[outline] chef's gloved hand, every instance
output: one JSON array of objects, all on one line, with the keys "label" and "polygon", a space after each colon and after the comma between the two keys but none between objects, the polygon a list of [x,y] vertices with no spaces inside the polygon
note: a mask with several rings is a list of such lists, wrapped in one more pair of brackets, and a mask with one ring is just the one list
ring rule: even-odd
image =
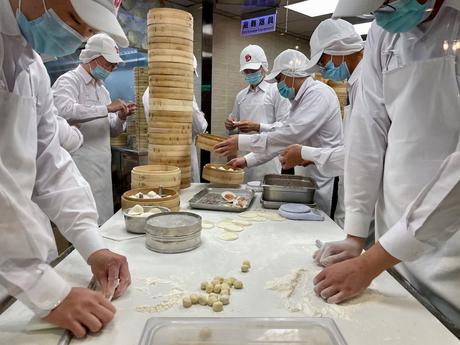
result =
[{"label": "chef's gloved hand", "polygon": [[114,253],[107,249],[103,249],[92,253],[88,259],[88,263],[91,267],[92,272],[102,290],[102,292],[106,298],[110,299],[119,297],[123,294],[131,283],[131,278],[126,257]]},{"label": "chef's gloved hand", "polygon": [[227,156],[235,155],[238,149],[238,135],[235,135],[231,136],[226,140],[217,144],[213,147],[214,151],[220,156],[229,157]]},{"label": "chef's gloved hand", "polygon": [[230,131],[234,130],[236,128],[235,123],[236,119],[231,116],[229,116],[225,121],[225,123],[224,124],[226,129]]},{"label": "chef's gloved hand", "polygon": [[247,163],[245,158],[243,157],[238,157],[231,160],[227,163],[227,166],[229,166],[233,168],[239,168],[243,169],[247,167]]},{"label": "chef's gloved hand", "polygon": [[98,332],[113,319],[116,310],[112,303],[106,299],[102,293],[84,288],[80,288],[74,287],[70,292],[65,299],[43,319],[50,323],[69,330],[77,337],[83,337],[87,334],[88,330],[92,332]]},{"label": "chef's gloved hand", "polygon": [[260,130],[260,123],[258,123],[250,121],[241,121],[234,125],[239,129],[239,131],[242,133],[259,132]]},{"label": "chef's gloved hand", "polygon": [[362,253],[366,240],[367,239],[349,235],[345,240],[325,243],[313,254],[313,258],[315,262],[319,265],[324,266],[328,266],[333,264],[339,262],[352,258],[359,256]]}]

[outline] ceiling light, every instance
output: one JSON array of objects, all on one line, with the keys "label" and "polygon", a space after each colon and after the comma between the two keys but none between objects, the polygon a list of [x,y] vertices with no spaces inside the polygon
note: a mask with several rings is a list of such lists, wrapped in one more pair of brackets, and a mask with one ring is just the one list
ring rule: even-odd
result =
[{"label": "ceiling light", "polygon": [[337,5],[338,0],[308,0],[304,1],[290,5],[285,6],[285,8],[302,14],[307,16],[314,17],[328,14],[333,13]]},{"label": "ceiling light", "polygon": [[367,35],[372,23],[373,22],[365,22],[367,23],[362,23],[353,25],[355,29],[358,33],[360,35]]}]

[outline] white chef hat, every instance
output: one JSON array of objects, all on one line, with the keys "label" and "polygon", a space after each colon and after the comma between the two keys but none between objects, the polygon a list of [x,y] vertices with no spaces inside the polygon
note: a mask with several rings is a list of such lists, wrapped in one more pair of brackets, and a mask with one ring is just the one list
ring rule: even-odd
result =
[{"label": "white chef hat", "polygon": [[242,50],[240,54],[240,72],[246,69],[257,70],[261,67],[267,72],[268,70],[268,63],[267,58],[264,51],[260,46],[256,45],[249,45]]},{"label": "white chef hat", "polygon": [[364,46],[364,42],[360,35],[356,31],[352,24],[342,19],[328,19],[321,22],[314,31],[310,39],[310,43],[311,57],[308,66],[308,72],[313,73],[319,69],[318,63],[324,53],[331,55],[338,56],[350,55],[351,54],[362,50]]},{"label": "white chef hat", "polygon": [[333,18],[358,16],[359,15],[368,14],[374,11],[384,4],[384,0],[339,0],[339,1],[333,14]]},{"label": "white chef hat", "polygon": [[83,63],[87,63],[100,56],[103,56],[108,62],[113,63],[122,63],[123,61],[119,54],[119,49],[115,42],[112,38],[107,35],[103,33],[99,33],[89,38],[86,44],[85,49],[82,50],[79,57]]},{"label": "white chef hat", "polygon": [[273,67],[269,75],[264,79],[269,82],[274,82],[276,77],[281,73],[287,76],[292,77],[304,77],[309,76],[306,68],[309,61],[307,57],[302,53],[297,50],[291,49],[287,49],[281,53],[275,58]]}]

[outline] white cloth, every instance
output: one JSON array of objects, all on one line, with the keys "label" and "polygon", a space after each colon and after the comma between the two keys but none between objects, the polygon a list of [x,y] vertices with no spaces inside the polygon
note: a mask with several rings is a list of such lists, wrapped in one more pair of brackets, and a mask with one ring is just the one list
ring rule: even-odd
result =
[{"label": "white cloth", "polygon": [[109,93],[102,83],[96,81],[81,65],[74,69],[60,76],[53,85],[54,102],[58,110],[58,114],[69,121],[77,121],[99,116],[107,115],[109,116],[80,124],[80,130],[84,137],[84,143],[72,156],[83,177],[87,180],[91,187],[96,203],[99,217],[97,222],[101,225],[114,214],[112,192],[110,135],[115,136],[123,132],[124,121],[120,120],[117,114],[108,113],[107,107],[111,102]]},{"label": "white cloth", "polygon": [[[239,149],[254,152],[245,156],[248,167],[252,167],[275,157],[284,149],[291,144],[298,144],[315,147],[331,148],[343,146],[342,123],[338,99],[333,89],[323,83],[309,77],[304,82],[291,104],[290,114],[282,126],[273,131],[249,135],[239,135]],[[297,167],[295,171],[307,176],[311,176],[316,180],[318,187],[315,199],[319,207],[329,215],[331,208],[334,178],[323,175],[316,166],[311,165],[305,168]]]},{"label": "white cloth", "polygon": [[70,153],[74,153],[78,149],[80,148],[83,143],[83,136],[77,127],[69,125],[67,121],[63,118],[59,116],[56,116],[58,126],[59,134],[60,145]]},{"label": "white cloth", "polygon": [[[233,110],[230,116],[234,118],[238,121],[252,121],[260,124],[260,133],[269,132],[283,125],[283,121],[287,119],[291,107],[290,102],[279,94],[276,84],[270,84],[263,80],[255,89],[251,89],[249,86],[240,91],[236,97]],[[262,181],[265,174],[281,174],[281,165],[278,159],[275,158],[264,164],[246,169],[245,176],[245,181]],[[245,154],[251,151],[251,149],[239,149]],[[237,133],[236,131],[230,133]]]},{"label": "white cloth", "polygon": [[[196,183],[200,183],[200,168],[198,162],[198,158],[197,149],[195,144],[197,135],[205,132],[207,128],[208,124],[205,118],[204,114],[200,109],[196,101],[195,95],[193,96],[192,113],[192,134],[191,157],[191,172],[192,182]],[[144,93],[142,98],[144,109],[144,113],[147,123],[149,120],[149,88],[148,86]]]},{"label": "white cloth", "polygon": [[356,67],[349,79],[347,85],[347,96],[350,103],[344,107],[343,127],[344,139],[344,145],[328,148],[320,147],[302,146],[301,155],[303,160],[312,161],[318,169],[324,176],[331,177],[339,176],[338,193],[338,197],[336,209],[334,217],[334,221],[342,228],[344,227],[345,217],[344,194],[344,186],[343,179],[345,152],[347,125],[350,120],[352,109],[356,96],[360,78],[362,62],[360,62]]},{"label": "white cloth", "polygon": [[398,265],[398,269],[421,291],[434,301],[442,300],[448,303],[437,303],[439,309],[447,310],[446,305],[457,307],[456,318],[460,321],[460,304],[458,294],[460,283],[460,237],[456,207],[460,202],[458,190],[458,152],[460,148],[460,100],[459,96],[460,74],[460,50],[456,50],[455,58],[452,54],[460,38],[460,4],[453,0],[446,0],[438,14],[432,22],[400,35],[387,33],[374,24],[369,32],[363,65],[361,85],[350,125],[345,167],[345,191],[346,213],[345,230],[352,235],[366,237],[375,204],[376,236],[389,253],[402,260],[414,260]]},{"label": "white cloth", "polygon": [[53,110],[53,101],[50,88],[50,81],[39,55],[34,52],[21,36],[16,20],[8,0],[0,0],[0,109],[2,109],[2,123],[0,130],[0,284],[8,289],[9,294],[14,295],[41,316],[45,315],[65,298],[70,291],[70,287],[48,263],[58,255],[50,223],[50,219],[57,225],[60,231],[69,241],[73,243],[85,260],[94,252],[105,247],[102,239],[98,233],[97,218],[94,201],[88,185],[80,175],[70,156],[60,145],[57,133],[57,122]]}]

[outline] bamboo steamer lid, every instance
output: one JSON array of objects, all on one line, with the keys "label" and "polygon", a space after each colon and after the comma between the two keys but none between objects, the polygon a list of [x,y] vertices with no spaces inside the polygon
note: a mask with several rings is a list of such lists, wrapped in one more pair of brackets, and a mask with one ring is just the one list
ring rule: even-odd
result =
[{"label": "bamboo steamer lid", "polygon": [[147,25],[162,24],[170,24],[177,25],[189,28],[193,28],[193,17],[189,18],[183,18],[186,16],[171,14],[166,14],[156,13],[148,16]]},{"label": "bamboo steamer lid", "polygon": [[191,145],[192,139],[191,131],[187,133],[171,133],[167,131],[163,133],[155,132],[151,132],[149,129],[149,144],[166,145]]},{"label": "bamboo steamer lid", "polygon": [[153,111],[191,111],[192,109],[192,101],[182,100],[176,100],[157,98],[150,98],[149,104],[149,108]]},{"label": "bamboo steamer lid", "polygon": [[132,196],[140,192],[146,194],[150,191],[154,191],[159,194],[159,188],[138,188],[127,191],[123,194],[121,198],[121,205],[123,210],[134,206],[138,204],[142,206],[161,206],[169,208],[172,211],[178,211],[180,208],[180,200],[178,192],[174,190],[167,188],[163,188],[163,194],[168,195],[160,199],[139,199]]},{"label": "bamboo steamer lid", "polygon": [[193,93],[193,80],[187,81],[182,76],[168,75],[156,75],[152,74],[149,79],[149,84],[151,88],[158,87],[163,87],[180,88],[191,89]]},{"label": "bamboo steamer lid", "polygon": [[193,42],[193,29],[178,25],[166,24],[153,24],[148,26],[148,36],[158,36],[167,37],[182,38]]},{"label": "bamboo steamer lid", "polygon": [[149,49],[152,45],[159,44],[169,44],[180,45],[181,50],[188,49],[188,51],[193,53],[193,41],[186,39],[178,37],[174,37],[158,36],[149,35],[148,40]]},{"label": "bamboo steamer lid", "polygon": [[207,133],[201,133],[203,134],[198,134],[196,141],[196,146],[201,149],[207,151],[213,152],[214,150],[213,149],[215,145],[227,139],[227,137],[209,134]]},{"label": "bamboo steamer lid", "polygon": [[210,163],[203,166],[202,178],[212,183],[220,184],[225,185],[241,185],[244,181],[244,170],[238,168],[233,171],[228,171],[218,170],[219,167],[225,167],[225,164],[218,164]]},{"label": "bamboo steamer lid", "polygon": [[138,166],[133,168],[131,172],[131,187],[132,189],[144,187],[154,188],[162,186],[163,187],[178,190],[180,185],[181,177],[181,170],[177,167],[173,166],[161,165],[145,165],[143,166]]},{"label": "bamboo steamer lid", "polygon": [[147,18],[148,22],[148,25],[157,18],[165,17],[172,18],[177,18],[186,21],[193,21],[193,16],[188,12],[182,10],[171,8],[153,8],[149,10]]}]

